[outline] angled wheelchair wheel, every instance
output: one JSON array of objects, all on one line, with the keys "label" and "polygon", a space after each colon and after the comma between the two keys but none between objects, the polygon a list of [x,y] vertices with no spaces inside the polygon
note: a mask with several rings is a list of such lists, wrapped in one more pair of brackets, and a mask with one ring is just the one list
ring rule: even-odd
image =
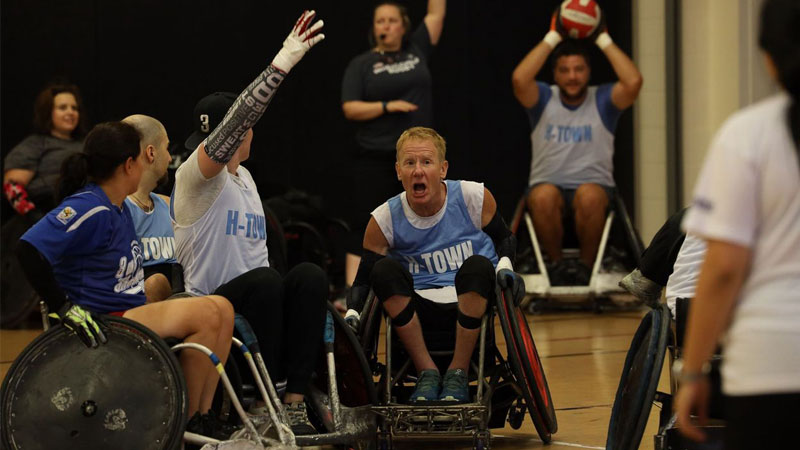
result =
[{"label": "angled wheelchair wheel", "polygon": [[382,316],[380,303],[372,291],[370,292],[365,303],[364,308],[360,315],[361,319],[359,324],[358,337],[362,348],[368,361],[373,360],[377,355],[378,334],[380,330],[380,325]]},{"label": "angled wheelchair wheel", "polygon": [[669,333],[670,313],[663,303],[659,308],[651,310],[642,320],[634,336],[627,354],[610,418],[606,448],[617,450],[638,449],[645,429],[660,377],[667,346]]},{"label": "angled wheelchair wheel", "polygon": [[2,410],[0,447],[10,449],[76,449],[105,448],[138,450],[143,449],[178,449],[181,443],[186,416],[186,393],[183,376],[177,360],[163,341],[144,326],[122,318],[106,317],[108,343],[95,349],[86,348],[79,339],[61,325],[53,327],[30,343],[13,363],[0,389],[0,406]]},{"label": "angled wheelchair wheel", "polygon": [[[378,405],[378,397],[371,370],[360,344],[359,340],[335,308],[332,303],[328,302],[326,304],[334,320],[335,339],[334,344],[334,356],[336,364],[338,388],[342,404],[349,407],[354,407],[369,404]],[[327,366],[323,363],[324,373],[327,373]],[[323,378],[327,380],[327,376]]]},{"label": "angled wheelchair wheel", "polygon": [[287,246],[284,229],[278,217],[268,206],[265,200],[262,205],[265,215],[267,234],[267,243],[268,255],[270,266],[279,272],[283,276],[288,271],[287,252]]},{"label": "angled wheelchair wheel", "polygon": [[537,432],[544,443],[549,443],[557,427],[554,409],[547,384],[535,346],[526,322],[524,328],[520,328],[520,320],[525,321],[524,315],[518,306],[514,306],[510,291],[498,293],[497,300],[498,316],[508,349],[508,359],[513,376],[522,392],[522,396]]}]

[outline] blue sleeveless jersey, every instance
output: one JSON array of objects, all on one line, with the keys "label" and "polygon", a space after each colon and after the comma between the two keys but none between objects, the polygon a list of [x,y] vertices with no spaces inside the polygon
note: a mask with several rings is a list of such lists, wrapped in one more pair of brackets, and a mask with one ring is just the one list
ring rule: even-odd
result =
[{"label": "blue sleeveless jersey", "polygon": [[488,235],[478,228],[470,217],[463,195],[460,181],[446,180],[447,196],[444,214],[436,224],[426,229],[420,229],[411,224],[406,216],[403,206],[402,193],[387,201],[391,215],[393,242],[388,255],[407,266],[413,278],[415,290],[454,286],[456,273],[466,259],[474,254],[484,255],[496,266],[498,259],[493,243]]},{"label": "blue sleeveless jersey", "polygon": [[51,264],[54,276],[71,301],[93,312],[106,313],[131,309],[145,303],[143,272],[143,254],[134,229],[130,212],[124,202],[121,208],[111,203],[100,187],[90,183],[85,188],[69,197],[26,232],[21,238],[35,247]]},{"label": "blue sleeveless jersey", "polygon": [[167,263],[172,264],[177,263],[175,256],[175,239],[168,204],[156,194],[150,192],[150,196],[155,208],[149,212],[144,211],[127,197],[125,201],[132,217],[136,233],[142,246],[145,267],[157,264]]}]

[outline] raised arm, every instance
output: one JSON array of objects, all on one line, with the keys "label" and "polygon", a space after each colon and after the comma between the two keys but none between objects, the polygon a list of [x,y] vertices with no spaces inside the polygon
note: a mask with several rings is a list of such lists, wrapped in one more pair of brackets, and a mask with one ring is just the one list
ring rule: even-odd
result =
[{"label": "raised arm", "polygon": [[539,101],[539,90],[535,78],[546,62],[548,57],[553,50],[563,39],[563,33],[557,21],[558,14],[557,11],[552,14],[550,29],[541,42],[536,45],[523,59],[514,70],[512,74],[512,83],[514,94],[519,103],[527,109],[533,107]]},{"label": "raised arm", "polygon": [[426,16],[423,18],[432,44],[437,45],[440,38],[446,12],[446,0],[428,0],[428,7]]},{"label": "raised arm", "polygon": [[256,124],[272,99],[275,92],[287,74],[300,60],[309,49],[324,38],[324,34],[317,34],[324,24],[321,20],[309,26],[315,15],[314,11],[304,11],[285,40],[281,49],[270,64],[239,96],[226,114],[223,120],[210,134],[198,153],[198,164],[204,177],[211,178],[223,170],[247,135],[247,131]]},{"label": "raised arm", "polygon": [[643,83],[643,77],[633,62],[613,41],[605,28],[605,24],[600,24],[603,28],[595,40],[596,45],[603,51],[612,66],[619,81],[614,84],[611,94],[611,98],[613,105],[621,111],[631,106],[636,99]]}]

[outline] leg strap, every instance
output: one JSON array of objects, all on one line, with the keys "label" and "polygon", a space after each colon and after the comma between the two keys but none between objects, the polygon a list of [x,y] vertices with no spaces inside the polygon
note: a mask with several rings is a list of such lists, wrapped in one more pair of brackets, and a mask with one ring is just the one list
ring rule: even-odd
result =
[{"label": "leg strap", "polygon": [[460,325],[465,329],[472,330],[480,328],[482,320],[482,318],[477,318],[469,316],[465,314],[459,309],[458,311],[457,320]]},{"label": "leg strap", "polygon": [[412,297],[409,301],[406,307],[392,319],[392,322],[395,326],[400,327],[407,325],[412,319],[414,315],[415,311],[415,304]]}]

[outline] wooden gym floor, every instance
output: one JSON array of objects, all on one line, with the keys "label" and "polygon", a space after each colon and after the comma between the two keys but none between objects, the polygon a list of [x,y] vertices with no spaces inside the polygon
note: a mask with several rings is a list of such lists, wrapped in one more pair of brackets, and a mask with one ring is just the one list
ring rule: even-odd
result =
[{"label": "wooden gym floor", "polygon": [[[551,445],[545,447],[538,437],[528,416],[520,430],[508,428],[492,430],[493,438],[492,448],[499,449],[538,448],[543,447],[551,450],[574,449],[604,449],[611,410],[627,350],[634,333],[646,310],[596,313],[589,312],[545,313],[527,316],[546,373],[558,420],[559,430],[554,436]],[[0,376],[4,377],[15,357],[41,331],[36,329],[0,330]],[[653,406],[640,449],[652,449],[658,421],[658,408]],[[668,393],[668,372],[663,370],[658,390]],[[443,443],[415,444],[399,448],[441,448]],[[465,442],[446,446],[452,448],[471,448],[471,442]],[[502,334],[498,330],[498,347],[504,349]],[[36,327],[36,322],[31,321],[30,328]]]}]

